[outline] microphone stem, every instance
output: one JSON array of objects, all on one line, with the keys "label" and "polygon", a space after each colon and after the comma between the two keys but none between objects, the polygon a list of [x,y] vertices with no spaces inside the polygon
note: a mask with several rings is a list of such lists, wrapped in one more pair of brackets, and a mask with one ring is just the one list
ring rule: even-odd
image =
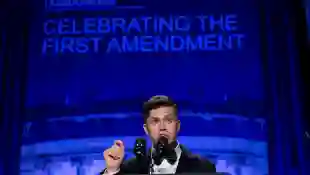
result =
[{"label": "microphone stem", "polygon": [[151,160],[150,159],[149,170],[149,175],[153,175],[153,170],[154,172],[153,165],[154,167],[153,153],[153,147],[152,145],[150,158]]}]

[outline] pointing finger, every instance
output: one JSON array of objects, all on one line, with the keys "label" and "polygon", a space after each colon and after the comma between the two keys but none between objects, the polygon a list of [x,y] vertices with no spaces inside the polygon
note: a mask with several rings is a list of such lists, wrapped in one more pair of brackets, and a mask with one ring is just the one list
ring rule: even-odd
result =
[{"label": "pointing finger", "polygon": [[114,143],[114,145],[118,145],[116,146],[123,148],[124,146],[123,142],[120,140],[116,140]]}]

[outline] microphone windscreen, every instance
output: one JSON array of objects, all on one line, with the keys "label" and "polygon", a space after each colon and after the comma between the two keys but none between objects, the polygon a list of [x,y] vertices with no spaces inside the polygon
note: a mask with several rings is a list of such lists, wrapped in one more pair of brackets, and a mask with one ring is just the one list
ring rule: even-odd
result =
[{"label": "microphone windscreen", "polygon": [[136,156],[137,157],[142,157],[146,156],[146,140],[143,138],[140,138],[136,139],[134,147],[134,153]]}]

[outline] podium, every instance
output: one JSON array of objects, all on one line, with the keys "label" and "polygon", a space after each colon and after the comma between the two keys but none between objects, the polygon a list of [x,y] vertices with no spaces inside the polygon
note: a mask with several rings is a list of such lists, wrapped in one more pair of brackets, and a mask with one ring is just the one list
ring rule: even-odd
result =
[{"label": "podium", "polygon": [[[169,174],[159,174],[162,175],[232,175],[229,173],[223,172],[225,173],[183,173]],[[125,174],[128,175],[150,175],[148,174]],[[156,175],[158,174],[154,174],[152,175]]]},{"label": "podium", "polygon": [[[175,174],[159,174],[162,175],[232,175],[229,173],[177,173]],[[148,174],[125,174],[128,175],[150,175]],[[153,174],[156,175],[158,174]]]}]

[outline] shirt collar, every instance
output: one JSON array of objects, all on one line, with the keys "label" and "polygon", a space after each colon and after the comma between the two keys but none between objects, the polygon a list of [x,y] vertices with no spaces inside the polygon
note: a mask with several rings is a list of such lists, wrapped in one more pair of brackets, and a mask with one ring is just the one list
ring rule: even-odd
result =
[{"label": "shirt collar", "polygon": [[177,142],[177,146],[175,147],[175,151],[178,156],[181,154],[182,150],[178,141]]}]

